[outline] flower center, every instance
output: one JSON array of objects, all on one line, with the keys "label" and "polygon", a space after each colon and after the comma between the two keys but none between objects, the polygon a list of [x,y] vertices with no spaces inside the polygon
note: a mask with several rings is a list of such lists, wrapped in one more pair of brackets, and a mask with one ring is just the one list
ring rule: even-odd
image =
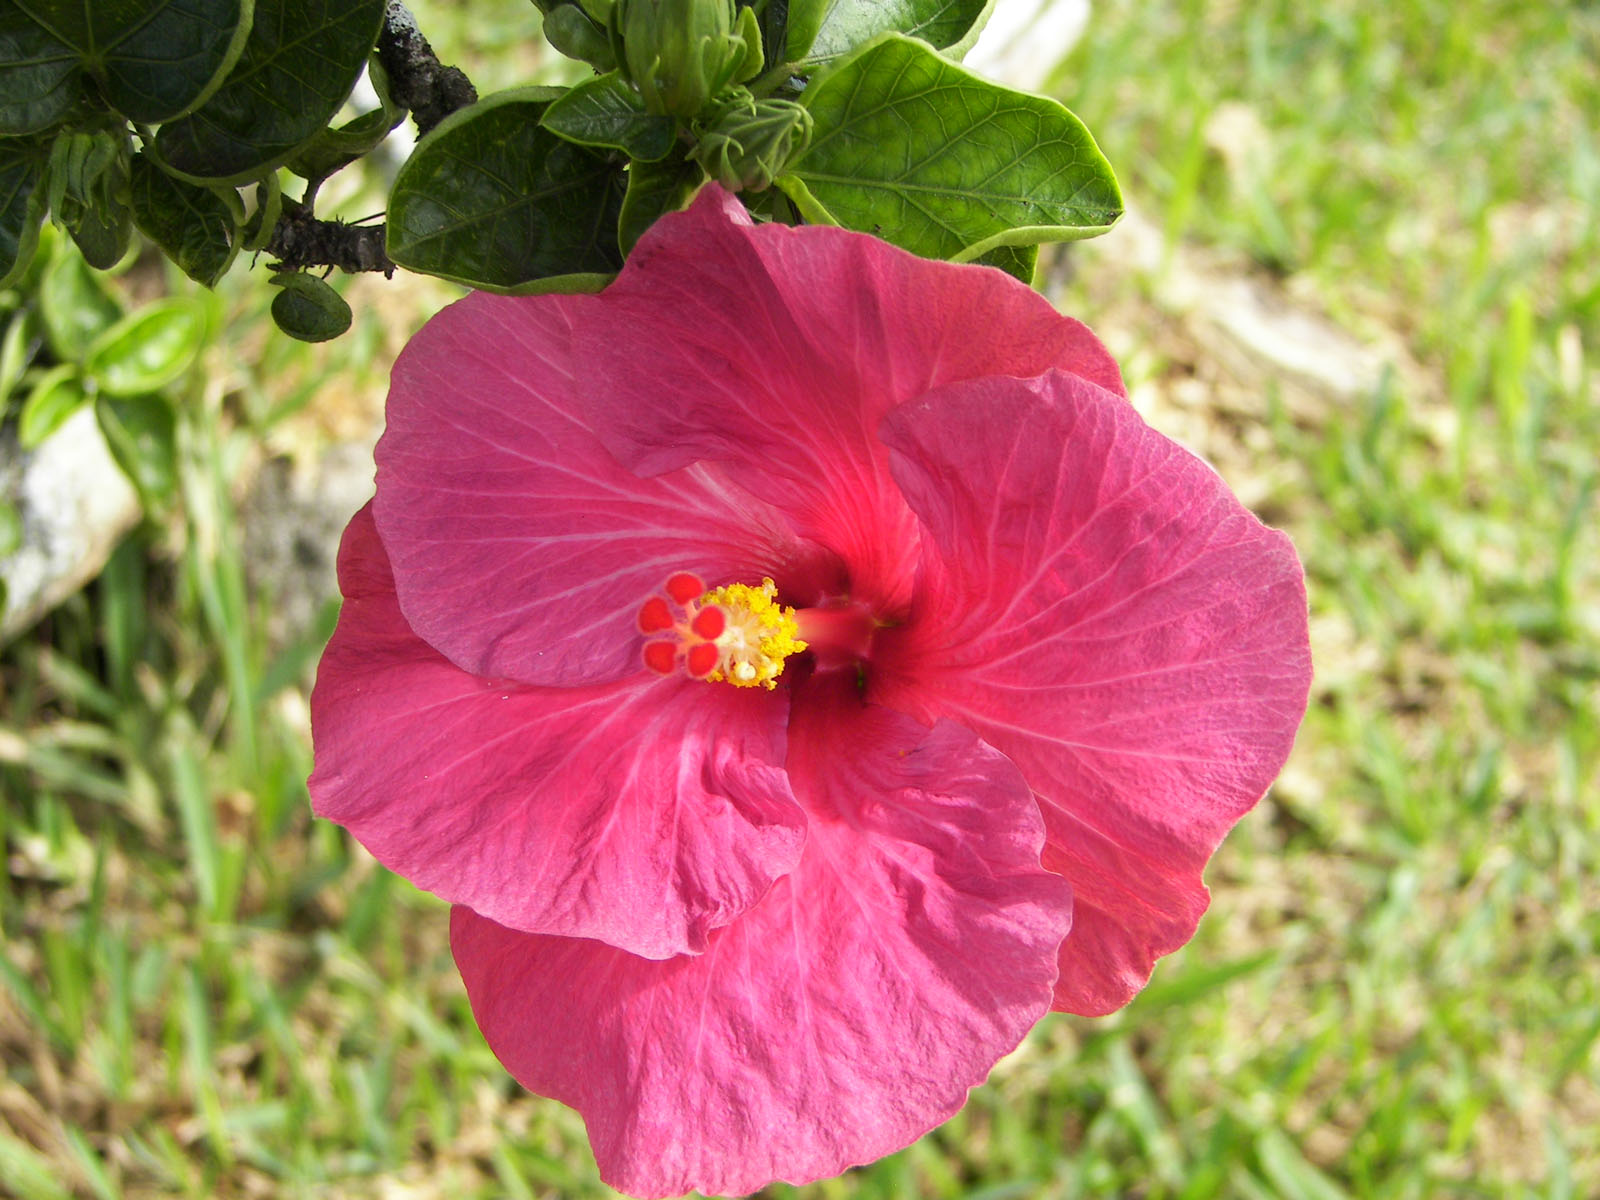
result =
[{"label": "flower center", "polygon": [[652,596],[640,609],[637,628],[648,637],[642,653],[647,667],[662,674],[672,674],[681,664],[690,676],[714,682],[723,680],[736,686],[773,688],[787,658],[807,648],[807,642],[799,640],[795,609],[776,603],[776,584],[765,578],[759,587],[739,583],[708,590],[699,578],[686,572],[668,578],[662,595]]}]

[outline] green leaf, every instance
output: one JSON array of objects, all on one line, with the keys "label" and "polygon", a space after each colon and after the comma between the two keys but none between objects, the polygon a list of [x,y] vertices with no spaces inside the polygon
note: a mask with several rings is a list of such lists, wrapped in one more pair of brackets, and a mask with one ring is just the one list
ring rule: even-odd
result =
[{"label": "green leaf", "polygon": [[[965,51],[981,29],[995,0],[807,0],[803,3],[790,2],[790,59],[798,59],[803,54],[802,67],[813,68],[828,64],[884,33],[897,32],[913,36],[938,49],[952,51],[955,58]],[[802,36],[814,29],[814,34],[804,50],[797,50],[797,30]]]},{"label": "green leaf", "polygon": [[131,235],[131,217],[129,205],[129,158],[131,146],[126,126],[92,131],[63,131],[57,138],[51,154],[50,204],[57,222],[67,230],[88,264],[104,271],[117,264],[127,251]]},{"label": "green leaf", "polygon": [[163,396],[146,394],[121,398],[103,395],[96,400],[96,417],[112,456],[138,491],[145,507],[149,508],[173,494],[176,481],[176,422],[174,408]]},{"label": "green leaf", "polygon": [[705,179],[705,173],[697,163],[688,160],[680,151],[662,161],[653,163],[633,162],[628,169],[628,184],[619,219],[618,236],[624,253],[630,253],[640,237],[660,216],[685,207]]},{"label": "green leaf", "polygon": [[15,506],[0,498],[0,558],[5,558],[13,554],[21,545],[23,533],[21,516]]},{"label": "green leaf", "polygon": [[316,342],[329,340],[345,332],[352,324],[352,312],[347,302],[326,282],[309,274],[284,272],[274,276],[270,283],[283,289],[273,300],[271,310],[274,320],[283,332],[301,341]]},{"label": "green leaf", "polygon": [[66,362],[81,362],[93,340],[122,316],[121,306],[110,295],[76,252],[59,252],[42,274],[39,291],[39,306],[50,345],[57,358]]},{"label": "green leaf", "polygon": [[841,0],[788,0],[785,26],[785,44],[783,50],[783,61],[796,61],[805,59],[814,44],[823,22],[834,8],[838,6]]},{"label": "green leaf", "polygon": [[1038,248],[1037,244],[1021,246],[999,245],[972,260],[985,265],[997,267],[1023,282],[1032,285],[1037,266]]},{"label": "green leaf", "polygon": [[76,366],[63,363],[44,375],[37,381],[21,409],[18,426],[18,441],[24,450],[35,449],[70,417],[88,398]]},{"label": "green leaf", "polygon": [[517,293],[596,289],[622,264],[616,234],[626,181],[620,164],[570,143],[539,126],[543,111],[560,91],[546,88],[525,88],[501,93],[453,114],[422,139],[395,179],[388,211],[387,246],[391,259],[407,268],[492,291]]},{"label": "green leaf", "polygon": [[384,107],[359,115],[338,128],[326,128],[316,135],[311,142],[298,151],[286,164],[289,170],[307,180],[322,180],[373,150],[406,115],[402,108]]},{"label": "green leaf", "polygon": [[621,150],[637,161],[653,162],[666,157],[673,147],[676,136],[676,124],[673,118],[648,114],[637,91],[616,71],[590,80],[573,88],[546,108],[541,120],[544,127],[567,140],[581,145]]},{"label": "green leaf", "polygon": [[11,35],[16,51],[0,70],[0,132],[27,132],[48,127],[64,116],[81,94],[84,73],[96,80],[96,96],[131,120],[150,124],[172,120],[202,101],[238,58],[250,28],[251,0],[100,0],[89,3],[22,4],[12,0],[0,0],[0,36]]},{"label": "green leaf", "polygon": [[1087,129],[1058,102],[996,86],[941,57],[922,43],[893,33],[880,38],[836,66],[807,89],[800,100],[815,118],[815,136],[778,182],[808,220],[870,232],[923,256],[961,260],[977,258],[997,247],[1082,238],[1105,231],[1121,214],[1122,203],[1114,176]]},{"label": "green leaf", "polygon": [[133,216],[139,228],[167,254],[190,278],[207,287],[213,287],[232,263],[239,247],[232,209],[215,191],[171,177],[144,154],[135,154],[131,164],[131,197]]},{"label": "green leaf", "polygon": [[385,0],[256,0],[252,28],[236,66],[209,100],[185,118],[162,126],[155,141],[158,155],[175,170],[189,177],[243,183],[283,163],[324,128],[349,94],[376,39]]},{"label": "green leaf", "polygon": [[563,4],[546,11],[543,22],[544,36],[551,46],[564,56],[588,63],[600,71],[611,71],[617,68],[617,57],[611,41],[604,29],[593,20],[576,4]]},{"label": "green leaf", "polygon": [[92,344],[84,364],[85,371],[103,393],[114,396],[129,396],[152,392],[176,380],[191,367],[204,344],[206,329],[205,313],[193,299],[178,297],[155,302],[140,309],[105,330]]},{"label": "green leaf", "polygon": [[37,143],[8,139],[0,144],[0,287],[8,286],[27,269],[35,252],[44,210],[45,193],[41,187],[46,161],[42,148]]},{"label": "green leaf", "polygon": [[49,129],[66,116],[81,95],[79,54],[33,18],[16,0],[0,0],[0,135],[24,135]]}]

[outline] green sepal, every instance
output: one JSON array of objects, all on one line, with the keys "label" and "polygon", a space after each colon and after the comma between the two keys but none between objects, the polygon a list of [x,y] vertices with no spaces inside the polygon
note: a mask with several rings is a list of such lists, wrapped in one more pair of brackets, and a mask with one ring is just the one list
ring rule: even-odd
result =
[{"label": "green sepal", "polygon": [[273,276],[270,282],[283,290],[272,300],[271,313],[275,322],[284,333],[301,341],[318,342],[329,340],[342,334],[351,326],[353,315],[348,303],[324,280],[305,273],[282,272]]},{"label": "green sepal", "polygon": [[1054,100],[1000,87],[941,57],[924,43],[892,33],[874,40],[814,81],[799,100],[815,119],[815,135],[778,183],[807,219],[868,231],[927,258],[976,259],[996,247],[1085,238],[1106,231],[1122,212],[1122,200],[1112,171],[1082,122]]},{"label": "green sepal", "polygon": [[216,190],[171,177],[143,153],[134,156],[131,166],[131,190],[133,217],[139,228],[169,256],[188,277],[207,287],[213,287],[232,264],[241,244],[233,209]]},{"label": "green sepal", "polygon": [[541,115],[562,90],[533,87],[499,93],[451,115],[421,140],[396,177],[388,207],[387,248],[392,261],[407,268],[487,290],[513,294],[597,289],[622,265],[616,233],[626,183],[621,163],[568,142],[540,126]]},{"label": "green sepal", "polygon": [[617,72],[610,72],[573,87],[545,109],[540,121],[545,128],[565,139],[580,145],[620,150],[636,161],[657,161],[667,156],[675,144],[677,127],[673,118],[648,113],[637,91]]}]

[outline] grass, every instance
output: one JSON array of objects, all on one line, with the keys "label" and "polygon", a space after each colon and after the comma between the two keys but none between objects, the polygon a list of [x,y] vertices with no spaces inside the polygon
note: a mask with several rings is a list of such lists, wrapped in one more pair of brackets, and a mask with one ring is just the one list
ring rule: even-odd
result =
[{"label": "grass", "polygon": [[[1209,455],[1300,548],[1311,582],[1318,683],[1293,760],[1272,796],[1229,838],[1210,869],[1214,905],[1193,945],[1162,963],[1149,989],[1115,1018],[1047,1020],[953,1121],[901,1154],[838,1180],[769,1195],[837,1198],[1574,1197],[1600,1194],[1600,972],[1600,577],[1595,498],[1600,422],[1593,357],[1600,342],[1599,17],[1579,6],[1128,3],[1097,4],[1085,41],[1064,63],[1057,89],[1093,128],[1137,204],[1165,230],[1392,351],[1397,370],[1353,400],[1305,394],[1294,381],[1234,373],[1196,330],[1158,304],[1159,279],[1120,269],[1114,234],[1079,254],[1062,305],[1107,331],[1154,418],[1199,406]],[[380,396],[387,358],[443,292],[362,286],[354,334],[318,351],[263,337],[261,281],[229,280],[226,332],[183,405],[180,503],[153,514],[89,588],[0,655],[0,829],[9,868],[0,885],[0,1195],[604,1197],[576,1117],[511,1085],[477,1036],[447,954],[442,906],[380,869],[306,809],[306,687],[332,610],[285,625],[275,579],[252,574],[235,486],[268,456],[324,442]],[[526,5],[510,5],[457,29],[438,5],[418,11],[445,56],[472,63],[470,41],[515,57]]]}]

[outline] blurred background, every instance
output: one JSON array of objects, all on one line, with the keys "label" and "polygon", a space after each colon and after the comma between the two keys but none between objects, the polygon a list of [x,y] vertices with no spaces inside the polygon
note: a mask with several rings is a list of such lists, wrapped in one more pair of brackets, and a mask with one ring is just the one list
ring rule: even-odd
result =
[{"label": "blurred background", "polygon": [[[1060,97],[1088,123],[1122,180],[1132,213],[1111,235],[1045,257],[1039,286],[1111,343],[1146,419],[1209,458],[1262,518],[1291,532],[1309,571],[1317,682],[1295,752],[1279,783],[1212,861],[1212,907],[1192,945],[1160,963],[1149,989],[1113,1018],[1047,1018],[952,1121],[892,1159],[776,1198],[1597,1197],[1600,1189],[1600,582],[1600,133],[1600,9],[1502,0],[1304,3],[1099,0],[1028,13],[1022,47],[985,44],[984,70]],[[0,1194],[22,1197],[604,1197],[578,1117],[512,1084],[477,1035],[447,949],[445,907],[379,868],[337,828],[309,816],[307,693],[336,612],[331,555],[340,528],[371,490],[371,454],[392,356],[453,289],[415,276],[334,278],[355,308],[355,329],[322,347],[291,342],[271,326],[266,271],[236,269],[209,295],[150,255],[100,277],[57,237],[26,284],[0,298],[0,391],[8,393],[0,494],[17,487],[19,435],[45,456],[72,406],[37,404],[18,430],[28,337],[64,348],[128,313],[175,325],[180,369],[154,400],[102,417],[111,453],[61,469],[104,480],[105,568],[41,618],[22,613],[18,509],[0,504],[0,557],[14,577],[0,662],[0,1065]],[[524,0],[412,5],[442,59],[463,66],[482,92],[574,70],[540,48],[537,11]],[[382,211],[384,180],[348,171],[325,186],[323,207],[352,221]]]}]

